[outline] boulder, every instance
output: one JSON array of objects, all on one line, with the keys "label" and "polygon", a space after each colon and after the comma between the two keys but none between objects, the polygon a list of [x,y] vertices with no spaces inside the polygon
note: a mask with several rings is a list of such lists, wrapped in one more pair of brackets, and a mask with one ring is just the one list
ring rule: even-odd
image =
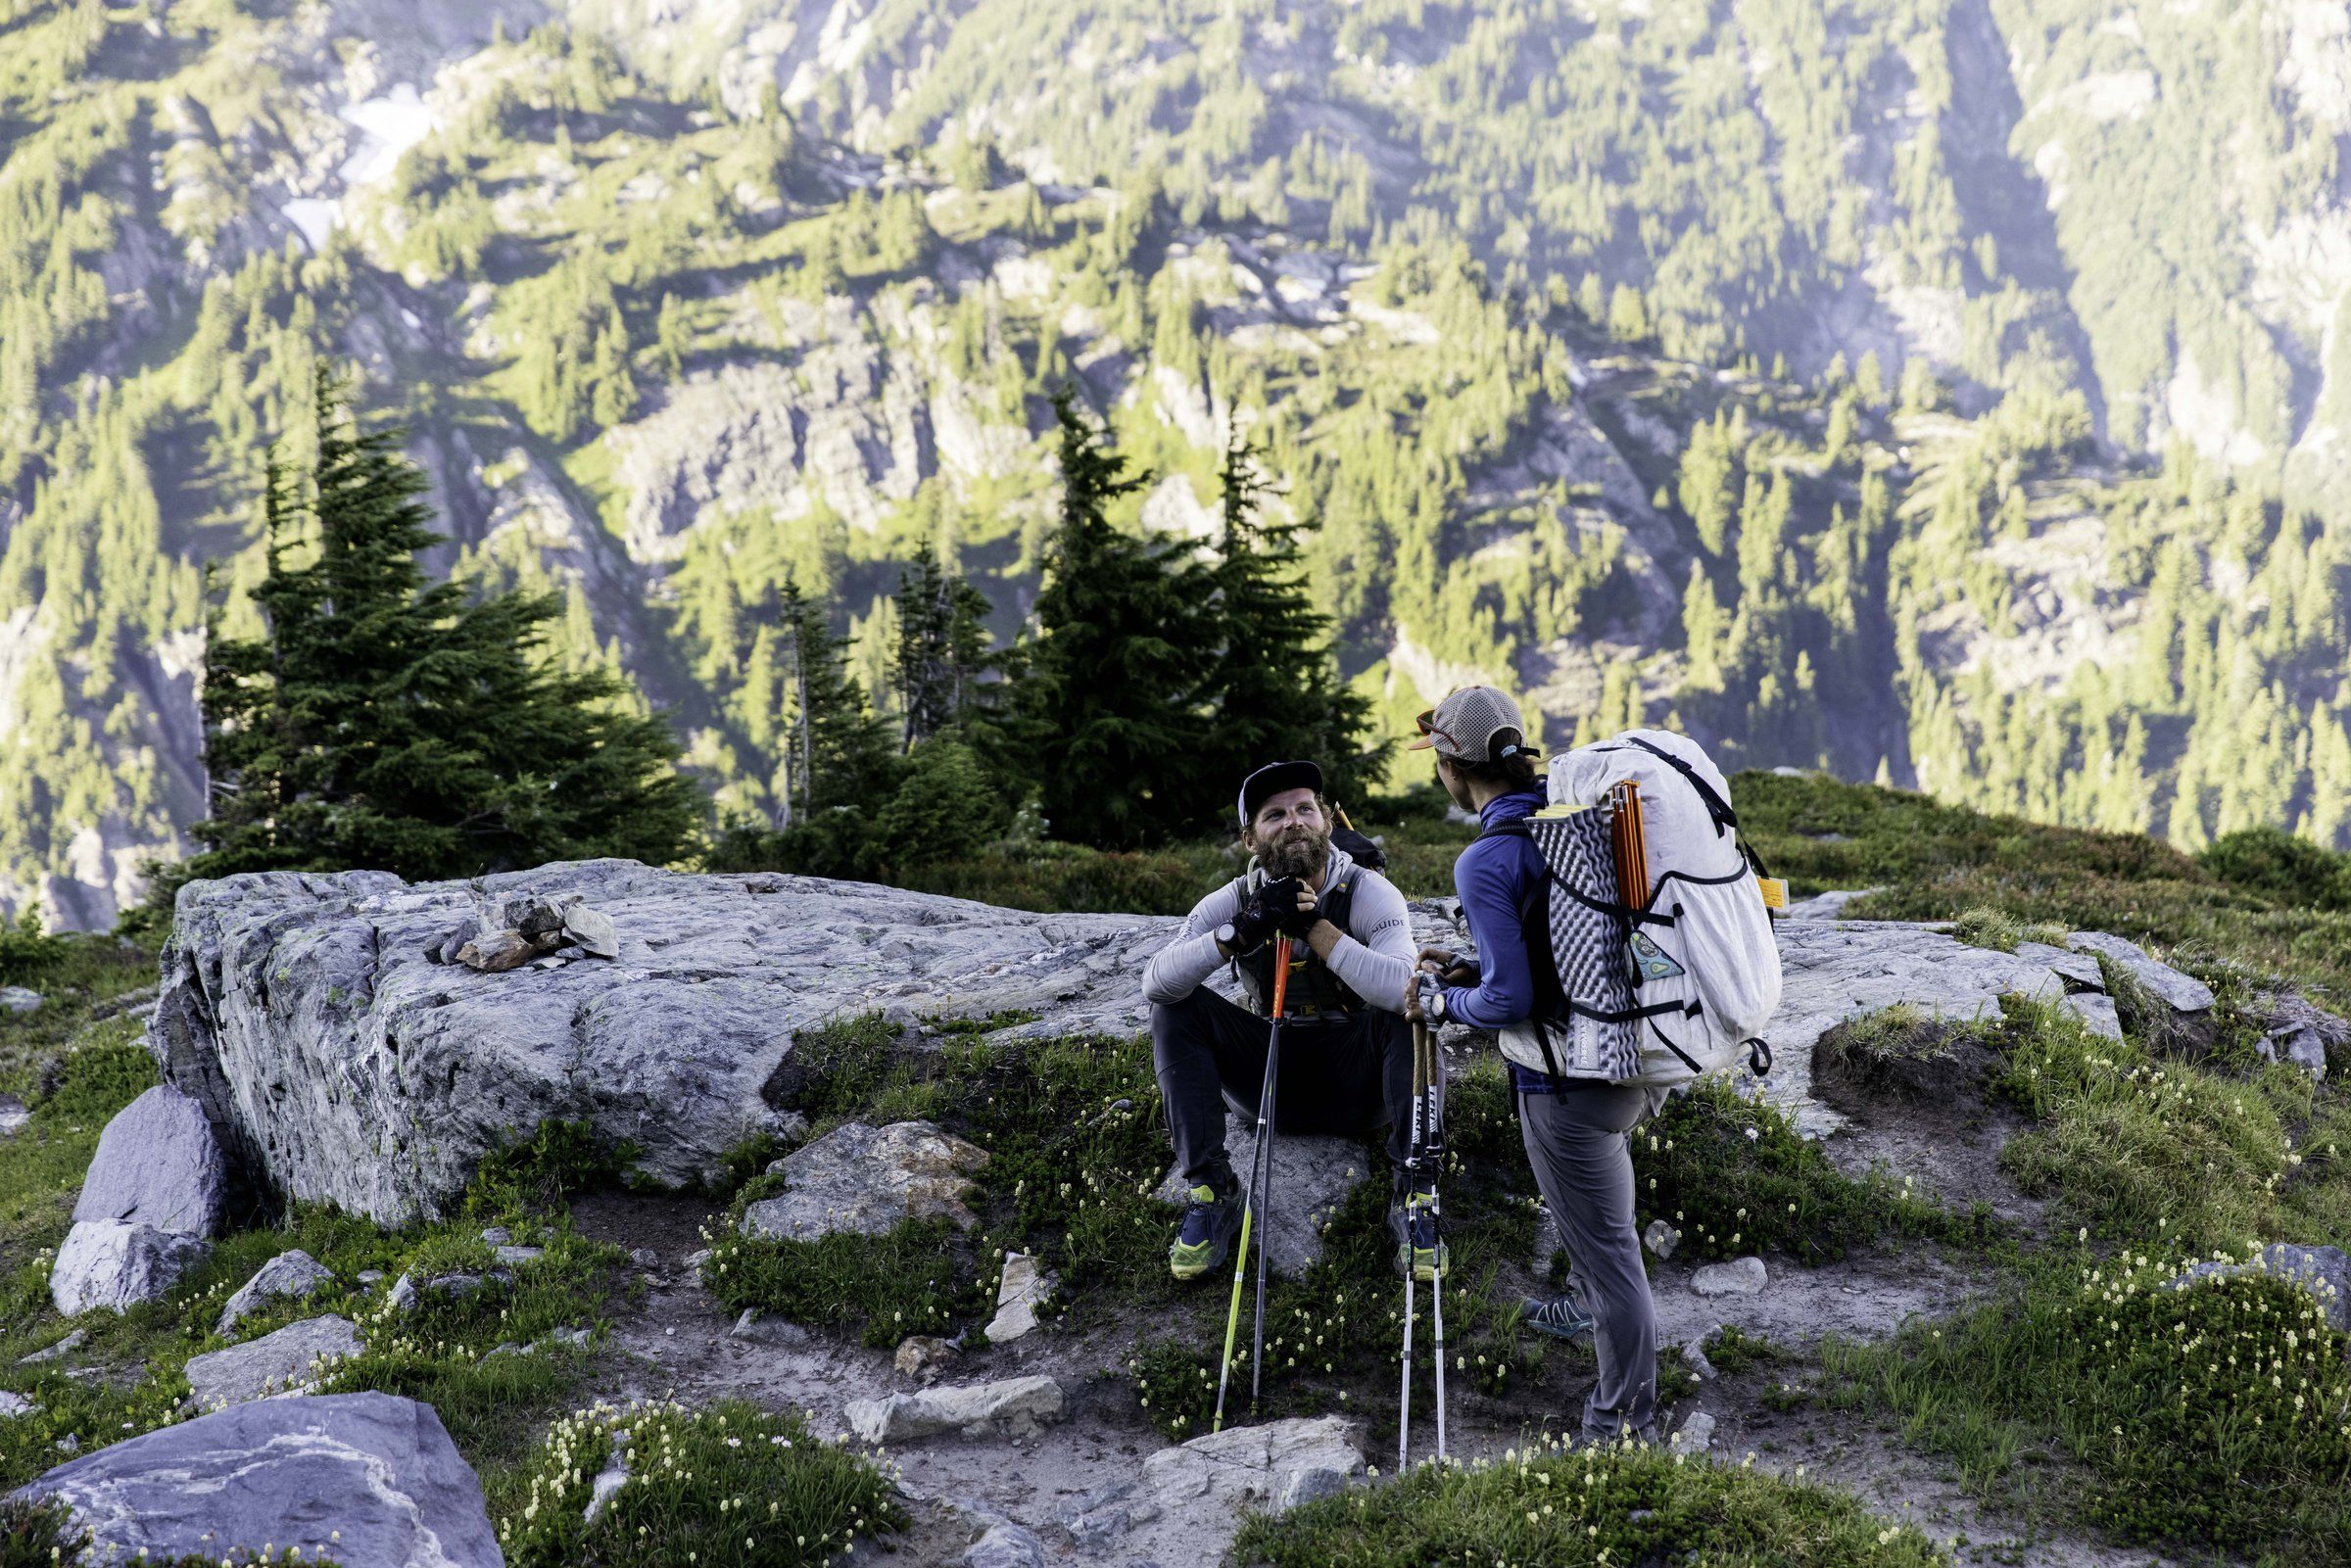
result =
[{"label": "boulder", "polygon": [[25,1015],[36,1011],[45,1003],[42,994],[25,987],[11,984],[0,986],[0,1010],[15,1015]]},{"label": "boulder", "polygon": [[2329,1052],[2351,1048],[2351,1022],[2290,991],[2261,995],[2254,1008],[2265,1033],[2262,1048],[2269,1059],[2296,1066],[2316,1079],[2325,1079]]},{"label": "boulder", "polygon": [[27,1107],[15,1096],[0,1094],[0,1137],[13,1137],[30,1122],[30,1113]]},{"label": "boulder", "polygon": [[174,1561],[186,1554],[216,1561],[232,1550],[299,1549],[304,1560],[328,1559],[350,1568],[495,1568],[503,1561],[477,1481],[429,1405],[377,1392],[250,1403],[127,1439],[47,1472],[16,1495],[62,1499],[92,1538],[92,1562]]},{"label": "boulder", "polygon": [[1055,1284],[1054,1277],[1032,1254],[1015,1253],[1007,1257],[1000,1281],[997,1311],[984,1331],[989,1344],[1006,1344],[1028,1335],[1038,1327],[1038,1309],[1050,1298]]},{"label": "boulder", "polygon": [[[1336,1136],[1276,1132],[1272,1142],[1272,1201],[1267,1212],[1254,1219],[1252,1227],[1262,1227],[1271,1268],[1283,1275],[1296,1276],[1320,1258],[1322,1229],[1329,1215],[1367,1172],[1367,1155],[1362,1144]],[[1226,1127],[1226,1155],[1241,1182],[1247,1182],[1255,1151],[1256,1117],[1229,1112]],[[1180,1171],[1171,1168],[1157,1193],[1161,1202],[1178,1206],[1186,1200],[1187,1188]]]},{"label": "boulder", "polygon": [[2120,965],[2158,998],[2180,1013],[2198,1013],[2211,1009],[2216,999],[2209,986],[2151,957],[2139,946],[2120,936],[2107,933],[2076,931],[2068,937],[2068,945],[2077,951],[2096,954]]},{"label": "boulder", "polygon": [[[467,881],[408,884],[385,873],[261,873],[191,882],[179,892],[149,1041],[168,1082],[199,1100],[235,1158],[281,1194],[398,1225],[448,1212],[485,1154],[551,1119],[587,1123],[605,1147],[634,1144],[638,1176],[677,1187],[717,1178],[729,1149],[779,1128],[789,1108],[761,1095],[792,1049],[793,1032],[859,1010],[906,1009],[976,1018],[1022,1009],[1039,1016],[1007,1033],[1135,1032],[1147,1023],[1139,970],[1180,923],[1169,917],[1035,914],[865,884],[779,875],[693,876],[609,860],[559,864]],[[526,895],[603,913],[615,926],[612,960],[492,974],[427,956],[454,932]]]},{"label": "boulder", "polygon": [[2302,1287],[2320,1300],[2332,1328],[2351,1334],[2351,1260],[2342,1250],[2331,1247],[2308,1247],[2287,1243],[2273,1243],[2251,1263],[2236,1263],[2214,1259],[2193,1264],[2176,1284],[2183,1287],[2201,1278],[2233,1276],[2251,1269],[2268,1273]]},{"label": "boulder", "polygon": [[135,1305],[162,1299],[186,1272],[209,1257],[212,1244],[204,1238],[133,1223],[94,1220],[73,1224],[52,1264],[51,1296],[58,1312],[68,1316],[102,1308],[120,1313]]},{"label": "boulder", "polygon": [[844,1413],[851,1431],[867,1444],[886,1445],[953,1432],[977,1433],[997,1428],[1021,1437],[1061,1419],[1066,1405],[1062,1388],[1048,1376],[1032,1376],[984,1384],[936,1386],[913,1394],[895,1393],[879,1400],[850,1401]]},{"label": "boulder", "polygon": [[1767,1283],[1767,1272],[1762,1259],[1750,1255],[1724,1262],[1702,1265],[1693,1274],[1692,1289],[1702,1297],[1751,1296],[1759,1294]]},{"label": "boulder", "polygon": [[1030,1531],[1009,1521],[999,1520],[990,1525],[960,1560],[964,1568],[1043,1568],[1045,1553],[1043,1544]]},{"label": "boulder", "polygon": [[49,1346],[20,1357],[19,1364],[35,1365],[62,1359],[79,1348],[87,1339],[87,1329],[75,1328]]},{"label": "boulder", "polygon": [[1206,1435],[1144,1458],[1142,1483],[1163,1514],[1173,1516],[1209,1510],[1235,1515],[1244,1506],[1273,1513],[1341,1490],[1364,1468],[1352,1426],[1341,1417],[1292,1418]]},{"label": "boulder", "polygon": [[73,1212],[75,1222],[104,1220],[145,1225],[186,1235],[209,1237],[218,1234],[225,1195],[225,1169],[220,1150],[201,1104],[168,1084],[159,1084],[141,1094],[113,1117],[102,1133]]},{"label": "boulder", "polygon": [[216,1330],[221,1337],[229,1337],[244,1318],[265,1307],[272,1300],[306,1297],[333,1283],[333,1273],[299,1248],[280,1254],[265,1263],[228,1300]]},{"label": "boulder", "polygon": [[1650,1253],[1660,1260],[1670,1259],[1682,1238],[1681,1231],[1661,1218],[1654,1218],[1643,1232],[1643,1243]]},{"label": "boulder", "polygon": [[745,1236],[807,1241],[838,1232],[881,1236],[907,1219],[948,1219],[967,1229],[977,1221],[962,1201],[972,1188],[972,1176],[988,1162],[988,1153],[925,1121],[907,1121],[879,1128],[850,1121],[770,1165],[769,1174],[780,1174],[787,1184],[781,1195],[749,1205],[741,1225]]},{"label": "boulder", "polygon": [[190,1357],[184,1368],[195,1407],[210,1410],[313,1387],[332,1363],[358,1354],[362,1347],[356,1325],[344,1317],[331,1314],[296,1322],[249,1343]]},{"label": "boulder", "polygon": [[1821,1035],[1838,1023],[1901,1003],[1923,1015],[1961,1022],[2001,1018],[2000,998],[2011,993],[2039,1001],[2056,1001],[2070,989],[2066,978],[2044,962],[1963,944],[1941,928],[1901,922],[1811,922],[1779,924],[1775,930],[1783,962],[1782,1004],[1761,1033],[1774,1050],[1774,1067],[1762,1081],[1764,1096],[1791,1116],[1800,1132],[1819,1137],[1843,1125],[1844,1117],[1811,1097],[1811,1052]]},{"label": "boulder", "polygon": [[1711,1414],[1703,1410],[1698,1410],[1691,1413],[1671,1437],[1668,1446],[1671,1452],[1678,1454],[1703,1454],[1710,1448],[1716,1422]]}]

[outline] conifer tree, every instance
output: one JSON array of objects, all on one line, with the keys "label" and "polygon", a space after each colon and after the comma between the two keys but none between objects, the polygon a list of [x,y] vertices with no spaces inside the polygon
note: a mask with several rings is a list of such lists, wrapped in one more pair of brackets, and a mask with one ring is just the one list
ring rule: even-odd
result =
[{"label": "conifer tree", "polygon": [[1258,766],[1277,760],[1312,759],[1323,766],[1329,790],[1341,800],[1355,795],[1384,764],[1384,750],[1368,753],[1360,750],[1371,704],[1341,682],[1327,642],[1331,619],[1316,607],[1302,574],[1298,538],[1303,526],[1268,518],[1262,500],[1271,492],[1255,445],[1235,427],[1229,433],[1220,471],[1223,517],[1220,558],[1214,570],[1222,627],[1221,648],[1209,682],[1216,706],[1217,773],[1236,781]]},{"label": "conifer tree", "polygon": [[895,785],[895,754],[886,721],[871,711],[864,689],[847,671],[843,640],[832,632],[825,603],[805,594],[790,577],[773,598],[772,616],[788,635],[790,652],[786,688],[794,707],[790,746],[792,789],[802,818],[839,806],[873,806]]},{"label": "conifer tree", "polygon": [[621,683],[600,666],[565,673],[543,655],[550,626],[563,613],[557,594],[471,597],[464,586],[427,583],[416,555],[444,541],[431,527],[424,475],[400,452],[401,429],[359,430],[323,366],[314,385],[315,460],[306,482],[272,456],[264,489],[267,574],[252,594],[265,628],[258,638],[223,638],[216,610],[211,617],[204,706],[212,816],[193,831],[206,850],[159,878],[159,897],[188,879],[262,869],[385,868],[412,879],[452,878],[561,859],[616,855],[658,863],[676,858],[701,812],[698,791],[673,769],[678,746],[663,721],[632,710]]},{"label": "conifer tree", "polygon": [[1048,549],[1046,582],[1034,608],[1036,632],[1015,698],[1019,735],[1038,783],[1050,831],[1060,837],[1117,849],[1157,842],[1203,821],[1198,764],[1210,741],[1208,679],[1218,643],[1213,578],[1181,543],[1134,538],[1114,528],[1107,515],[1111,503],[1146,485],[1148,474],[1132,474],[1077,407],[1073,391],[1065,384],[1053,397],[1059,428],[1063,492],[1058,530]]},{"label": "conifer tree", "polygon": [[913,563],[901,571],[897,600],[898,636],[891,676],[903,724],[903,746],[907,751],[931,736],[980,714],[981,681],[991,665],[986,618],[992,608],[986,596],[965,579],[944,569],[928,542],[920,547]]}]

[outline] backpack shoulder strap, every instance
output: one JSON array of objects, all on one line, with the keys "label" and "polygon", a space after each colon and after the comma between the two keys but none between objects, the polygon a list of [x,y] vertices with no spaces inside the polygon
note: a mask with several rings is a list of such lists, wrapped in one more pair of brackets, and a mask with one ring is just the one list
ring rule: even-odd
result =
[{"label": "backpack shoulder strap", "polygon": [[1623,738],[1626,742],[1665,762],[1679,773],[1701,796],[1716,826],[1718,836],[1727,830],[1735,832],[1738,827],[1738,820],[1728,801],[1700,777],[1688,762],[1676,755],[1637,736],[1627,735]]}]

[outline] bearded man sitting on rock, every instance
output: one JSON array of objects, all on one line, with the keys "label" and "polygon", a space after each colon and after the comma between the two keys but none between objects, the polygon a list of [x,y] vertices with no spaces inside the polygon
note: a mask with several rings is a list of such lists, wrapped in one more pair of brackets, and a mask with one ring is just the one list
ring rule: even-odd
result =
[{"label": "bearded man sitting on rock", "polygon": [[[1266,1069],[1277,933],[1292,936],[1275,1092],[1276,1134],[1321,1133],[1355,1137],[1384,1123],[1395,1187],[1389,1224],[1398,1241],[1397,1267],[1430,1280],[1442,1265],[1434,1218],[1407,1171],[1413,1093],[1410,1027],[1401,1011],[1417,954],[1404,898],[1391,882],[1334,844],[1321,771],[1314,762],[1295,761],[1262,767],[1242,784],[1238,811],[1242,841],[1252,858],[1246,875],[1210,892],[1192,909],[1179,934],[1149,961],[1142,983],[1151,1011],[1155,1068],[1188,1202],[1170,1258],[1176,1278],[1196,1279],[1224,1261],[1240,1219],[1244,1197],[1225,1146],[1227,1101],[1244,1117],[1255,1118]],[[1203,983],[1230,964],[1251,1006],[1239,1006]]]}]

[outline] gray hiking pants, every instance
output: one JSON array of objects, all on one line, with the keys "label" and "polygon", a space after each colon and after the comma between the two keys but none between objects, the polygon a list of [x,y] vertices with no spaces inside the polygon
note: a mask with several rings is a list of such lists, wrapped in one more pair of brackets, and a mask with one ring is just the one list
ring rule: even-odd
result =
[{"label": "gray hiking pants", "polygon": [[1626,1134],[1651,1112],[1650,1092],[1634,1087],[1600,1086],[1563,1092],[1517,1095],[1523,1143],[1544,1200],[1555,1217],[1571,1261],[1570,1282],[1594,1318],[1599,1379],[1581,1416],[1584,1437],[1604,1441],[1647,1430],[1655,1418],[1657,1327],[1634,1220],[1634,1173]]}]

